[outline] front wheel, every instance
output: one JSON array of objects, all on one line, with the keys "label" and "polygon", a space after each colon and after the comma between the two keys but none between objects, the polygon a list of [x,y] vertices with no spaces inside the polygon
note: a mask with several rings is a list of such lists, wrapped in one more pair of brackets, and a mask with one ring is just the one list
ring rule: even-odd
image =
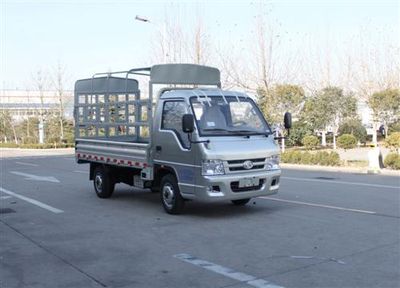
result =
[{"label": "front wheel", "polygon": [[248,198],[246,199],[233,200],[231,201],[234,205],[239,206],[243,206],[247,204],[251,199],[252,198]]},{"label": "front wheel", "polygon": [[115,183],[112,178],[110,174],[107,170],[106,167],[101,166],[97,166],[94,171],[94,176],[93,180],[94,188],[96,193],[99,198],[110,198],[114,191]]},{"label": "front wheel", "polygon": [[167,213],[172,214],[178,214],[182,213],[184,206],[184,200],[181,195],[179,189],[176,179],[173,175],[169,174],[162,178],[160,187],[161,193],[161,200],[164,208]]}]

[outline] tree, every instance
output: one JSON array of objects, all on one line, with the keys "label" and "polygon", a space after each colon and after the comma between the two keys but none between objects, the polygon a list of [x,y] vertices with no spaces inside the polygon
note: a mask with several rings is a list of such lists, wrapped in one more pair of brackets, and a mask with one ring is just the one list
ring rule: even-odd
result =
[{"label": "tree", "polygon": [[[301,74],[303,59],[299,53],[302,48],[296,49],[287,45],[291,40],[287,31],[282,30],[282,26],[279,20],[275,19],[271,14],[274,5],[265,1],[253,5],[257,10],[254,19],[254,24],[253,28],[241,37],[232,37],[230,43],[222,43],[218,54],[222,73],[224,86],[235,87],[239,87],[249,92],[256,93],[261,88],[268,92],[277,83],[298,83],[299,76]],[[236,36],[241,35],[236,32],[236,26],[226,32]]]},{"label": "tree", "polygon": [[302,112],[302,120],[315,130],[321,130],[322,136],[322,141],[321,145],[326,147],[326,132],[330,124],[335,120],[336,110],[336,101],[331,101],[333,100],[330,93],[325,93],[325,91],[322,91],[307,99],[304,105]]},{"label": "tree", "polygon": [[194,36],[193,43],[194,49],[187,49],[194,52],[191,58],[192,58],[193,63],[203,65],[207,63],[208,59],[210,56],[208,37],[202,18],[198,15],[194,30]]},{"label": "tree", "polygon": [[8,140],[14,138],[15,143],[18,144],[18,140],[17,135],[15,128],[15,124],[8,110],[1,110],[0,113],[0,124],[1,122],[0,129],[0,135],[1,139],[5,142],[8,142]]},{"label": "tree", "polygon": [[384,124],[386,136],[387,136],[388,125],[397,121],[400,119],[400,89],[387,89],[382,91],[376,92],[369,97],[368,103],[373,112],[375,120]]},{"label": "tree", "polygon": [[337,109],[335,115],[335,119],[332,125],[333,131],[333,148],[336,149],[336,135],[340,126],[342,122],[348,119],[356,119],[358,114],[357,113],[357,101],[356,97],[352,94],[346,94],[348,95],[343,94],[343,89],[336,88],[332,91],[335,91],[332,96],[337,96],[335,105]]},{"label": "tree", "polygon": [[329,127],[333,128],[334,148],[336,148],[336,133],[340,123],[345,119],[348,118],[356,117],[356,98],[351,94],[345,95],[342,89],[335,87],[326,87],[311,97],[306,100],[301,115],[302,120],[312,127],[315,130],[320,130],[322,135],[321,145],[326,147],[326,134]]},{"label": "tree", "polygon": [[305,93],[302,87],[296,85],[284,84],[274,86],[271,90],[260,87],[258,90],[259,103],[262,110],[264,114],[271,123],[280,123],[282,120],[284,112],[291,112],[294,118],[297,117],[300,111],[301,107],[305,100]]},{"label": "tree", "polygon": [[344,134],[338,137],[338,143],[339,147],[346,149],[351,149],[356,147],[357,143],[357,141],[356,137],[350,134]]},{"label": "tree", "polygon": [[31,117],[26,119],[19,123],[18,124],[16,128],[17,132],[22,143],[27,144],[39,143],[38,142],[39,138],[38,140],[39,133],[38,129],[39,123],[39,118],[35,117]]},{"label": "tree", "polygon": [[388,147],[393,148],[397,150],[398,154],[400,154],[400,132],[394,132],[387,137],[385,142]]},{"label": "tree", "polygon": [[[33,77],[34,84],[36,89],[39,91],[40,101],[41,107],[40,105],[39,116],[39,126],[44,127],[45,117],[46,117],[44,109],[44,92],[48,87],[48,75],[47,73],[42,71],[43,70],[38,70],[34,76]],[[44,137],[43,130],[39,128],[39,143],[44,143]]]},{"label": "tree", "polygon": [[340,135],[345,134],[350,134],[356,137],[356,139],[362,143],[365,143],[367,138],[367,133],[366,129],[362,124],[360,120],[356,118],[352,119],[348,119],[342,122],[339,127],[338,132]]},{"label": "tree", "polygon": [[65,68],[60,65],[62,64],[58,63],[55,73],[55,76],[53,80],[52,80],[54,88],[55,88],[58,100],[59,110],[58,120],[60,127],[59,132],[61,143],[64,139],[64,92],[65,72]]},{"label": "tree", "polygon": [[67,143],[73,143],[74,141],[74,124],[72,120],[68,120],[64,119],[64,130],[65,128],[64,135],[64,141]]},{"label": "tree", "polygon": [[172,10],[166,13],[164,20],[159,22],[147,19],[136,18],[137,20],[153,25],[157,32],[155,41],[153,41],[153,61],[157,63],[194,63],[203,65],[207,63],[211,55],[211,49],[209,49],[209,34],[200,14],[198,13],[194,23],[188,25],[189,21],[187,21],[183,24],[182,17],[175,15],[174,16],[175,10],[170,7],[166,8],[167,11]]},{"label": "tree", "polygon": [[45,129],[46,139],[46,143],[59,143],[60,141],[60,132],[59,119],[58,115],[53,115],[50,117],[48,117],[46,122]]},{"label": "tree", "polygon": [[302,143],[302,140],[305,136],[312,135],[313,131],[306,123],[298,121],[294,121],[296,122],[293,122],[292,127],[290,131],[290,135],[287,136],[288,140],[288,144],[292,146],[300,146],[304,143]]}]

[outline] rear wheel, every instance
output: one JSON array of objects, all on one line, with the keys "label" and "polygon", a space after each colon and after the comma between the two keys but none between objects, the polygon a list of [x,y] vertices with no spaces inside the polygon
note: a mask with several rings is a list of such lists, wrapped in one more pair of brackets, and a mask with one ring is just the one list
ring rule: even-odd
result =
[{"label": "rear wheel", "polygon": [[161,186],[161,200],[164,208],[167,213],[172,214],[178,214],[182,213],[184,206],[185,202],[180,193],[176,178],[173,175],[169,174],[162,178],[160,188]]},{"label": "rear wheel", "polygon": [[239,206],[243,206],[247,204],[251,199],[252,198],[246,198],[248,199],[233,200],[231,201],[234,205]]},{"label": "rear wheel", "polygon": [[114,191],[115,183],[110,174],[107,168],[102,166],[97,166],[94,171],[93,180],[94,188],[96,193],[99,198],[110,198]]}]

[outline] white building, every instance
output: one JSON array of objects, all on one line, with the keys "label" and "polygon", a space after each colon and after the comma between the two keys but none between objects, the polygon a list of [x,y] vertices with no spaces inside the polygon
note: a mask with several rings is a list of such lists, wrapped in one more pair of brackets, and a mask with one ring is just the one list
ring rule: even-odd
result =
[{"label": "white building", "polygon": [[[60,100],[56,91],[41,91],[43,92],[32,90],[0,90],[0,111],[5,110],[9,111],[13,119],[17,121],[21,121],[30,117],[37,117],[41,114],[45,115],[48,114],[58,114],[60,109]],[[73,91],[64,91],[62,99],[64,110],[64,116],[67,118],[73,118]]]}]

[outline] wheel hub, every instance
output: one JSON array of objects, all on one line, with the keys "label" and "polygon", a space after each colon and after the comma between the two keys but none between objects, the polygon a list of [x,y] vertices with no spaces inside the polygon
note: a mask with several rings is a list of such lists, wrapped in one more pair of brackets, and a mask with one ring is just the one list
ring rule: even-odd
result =
[{"label": "wheel hub", "polygon": [[95,182],[94,180],[96,189],[98,192],[102,192],[102,179],[101,175],[98,175],[98,173],[95,177]]},{"label": "wheel hub", "polygon": [[163,191],[162,192],[164,204],[169,208],[172,208],[175,197],[174,191],[172,186],[167,184],[163,187]]}]

